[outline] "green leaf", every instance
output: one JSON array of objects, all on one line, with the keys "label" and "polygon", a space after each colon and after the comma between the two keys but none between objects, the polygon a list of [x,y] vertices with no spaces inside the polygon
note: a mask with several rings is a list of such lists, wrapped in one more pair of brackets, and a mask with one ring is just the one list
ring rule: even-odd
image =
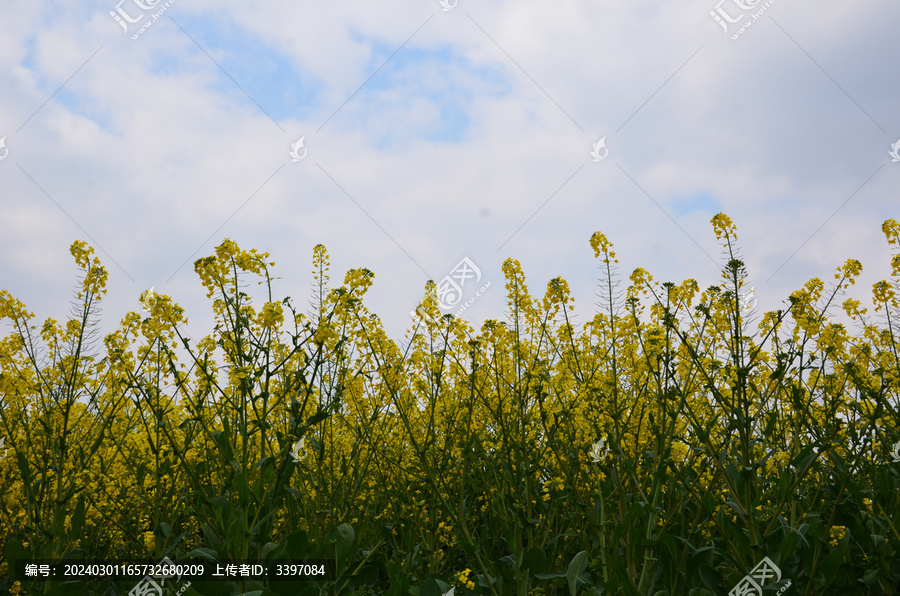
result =
[{"label": "green leaf", "polygon": [[238,490],[239,498],[239,504],[243,507],[247,507],[249,504],[249,491],[246,477],[244,473],[240,472],[235,475],[235,482]]},{"label": "green leaf", "polygon": [[209,523],[204,523],[202,530],[207,543],[212,546],[215,552],[222,551],[224,546],[221,540]]},{"label": "green leaf", "polygon": [[286,542],[286,550],[290,559],[298,561],[307,556],[308,548],[308,542],[307,533],[302,530],[298,530],[289,535]]},{"label": "green leaf", "polygon": [[410,586],[408,577],[399,574],[399,572],[392,577],[391,583],[386,593],[389,596],[408,596]]},{"label": "green leaf", "polygon": [[306,423],[307,427],[312,426],[326,419],[329,415],[329,411],[319,411],[314,414],[307,419]]},{"label": "green leaf", "polygon": [[243,541],[243,533],[242,522],[244,522],[243,515],[231,518],[231,519],[226,530],[226,538],[231,549],[232,554],[233,553],[238,551]]},{"label": "green leaf", "polygon": [[700,566],[699,570],[701,578],[709,590],[716,594],[719,589],[719,586],[723,583],[721,575],[711,566],[706,564]]},{"label": "green leaf", "polygon": [[224,462],[230,462],[234,460],[233,450],[229,439],[229,435],[227,427],[227,419],[224,420],[226,430],[224,431],[217,430],[212,433],[213,437],[222,456]]},{"label": "green leaf", "polygon": [[570,596],[576,596],[578,576],[586,569],[588,563],[588,552],[583,550],[576,554],[570,563],[568,567],[566,575],[567,579],[567,583],[569,588]]},{"label": "green leaf", "polygon": [[866,587],[870,588],[875,585],[878,580],[878,569],[866,569],[866,571],[863,575],[863,583],[866,584]]},{"label": "green leaf", "polygon": [[422,585],[419,590],[419,596],[443,596],[444,593],[441,589],[437,582],[433,579],[427,579]]},{"label": "green leaf", "polygon": [[23,578],[17,578],[15,571],[15,560],[27,560],[31,558],[29,552],[19,540],[11,537],[6,544],[6,561],[8,565],[8,574],[11,579],[25,579]]},{"label": "green leaf", "polygon": [[79,495],[77,503],[71,519],[71,527],[69,535],[72,536],[79,536],[82,532],[83,527],[85,520],[85,508],[84,495]]},{"label": "green leaf", "polygon": [[548,559],[543,549],[537,547],[533,547],[524,554],[522,564],[522,568],[533,574],[542,573],[548,568]]},{"label": "green leaf", "polygon": [[168,538],[171,534],[171,529],[169,524],[165,522],[160,522],[157,526],[157,531],[161,533],[164,537]]},{"label": "green leaf", "polygon": [[343,573],[347,566],[349,557],[352,553],[352,549],[355,539],[355,533],[351,525],[346,523],[342,523],[329,533],[326,537],[326,542],[335,542],[335,548],[337,568],[337,572],[339,576]]},{"label": "green leaf", "polygon": [[208,548],[200,547],[202,548],[197,548],[188,553],[185,558],[191,559],[192,558],[199,558],[206,559],[212,561],[216,561],[218,558],[218,552],[214,550]]}]

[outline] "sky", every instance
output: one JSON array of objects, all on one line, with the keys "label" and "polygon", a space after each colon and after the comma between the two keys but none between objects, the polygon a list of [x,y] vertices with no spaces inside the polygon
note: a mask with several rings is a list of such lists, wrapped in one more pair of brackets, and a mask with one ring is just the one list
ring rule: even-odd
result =
[{"label": "sky", "polygon": [[758,313],[784,307],[788,295],[815,276],[830,284],[834,270],[851,257],[862,261],[864,272],[851,294],[869,305],[872,284],[889,276],[891,249],[880,230],[885,219],[900,217],[900,54],[897,43],[900,3],[890,0],[822,3],[796,0],[573,1],[436,0],[251,2],[195,0],[3,1],[0,11],[0,286],[24,302],[38,320],[67,318],[78,274],[68,248],[78,239],[90,243],[110,273],[100,328],[111,333],[149,287],[186,309],[189,337],[212,332],[212,309],[192,265],[228,237],[244,249],[266,251],[276,263],[274,293],[305,310],[310,291],[313,247],[323,243],[330,253],[332,286],[339,287],[348,269],[367,267],[376,277],[364,301],[398,343],[414,324],[411,317],[429,279],[458,291],[442,295],[448,314],[471,302],[463,315],[478,330],[484,320],[505,318],[504,260],[519,260],[532,295],[542,297],[551,278],[567,279],[576,305],[575,322],[587,323],[598,310],[598,263],[589,244],[592,233],[602,231],[615,246],[623,282],[640,266],[661,282],[695,278],[702,289],[718,283],[723,259],[709,219],[721,211],[733,218]]}]

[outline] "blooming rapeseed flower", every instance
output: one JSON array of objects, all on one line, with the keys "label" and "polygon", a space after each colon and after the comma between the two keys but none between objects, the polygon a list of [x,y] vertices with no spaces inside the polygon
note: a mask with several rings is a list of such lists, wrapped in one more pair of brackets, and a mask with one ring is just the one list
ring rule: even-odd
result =
[{"label": "blooming rapeseed flower", "polygon": [[840,541],[844,537],[846,530],[846,526],[833,526],[831,529],[831,538],[830,543],[832,547],[836,547]]},{"label": "blooming rapeseed flower", "polygon": [[471,573],[471,569],[467,568],[463,571],[458,573],[456,577],[459,582],[465,585],[469,589],[475,589],[475,583],[469,579],[469,574]]}]

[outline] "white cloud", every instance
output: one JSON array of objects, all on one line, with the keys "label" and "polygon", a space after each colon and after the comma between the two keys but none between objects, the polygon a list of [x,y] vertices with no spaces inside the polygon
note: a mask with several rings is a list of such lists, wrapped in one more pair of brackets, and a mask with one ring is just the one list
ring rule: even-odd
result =
[{"label": "white cloud", "polygon": [[[40,316],[61,317],[51,296],[69,295],[76,273],[67,250],[73,239],[88,239],[24,173],[30,175],[122,268],[100,253],[111,274],[104,326],[108,331],[150,285],[178,299],[198,328],[209,322],[209,309],[190,264],[226,238],[270,253],[279,264],[279,291],[305,305],[312,248],[321,241],[332,254],[332,282],[339,285],[347,268],[368,267],[377,277],[368,299],[395,339],[400,337],[428,276],[439,279],[465,255],[477,263],[493,286],[466,314],[479,318],[503,316],[502,261],[510,255],[520,260],[534,295],[542,296],[548,280],[560,274],[570,282],[582,322],[594,312],[596,267],[588,241],[593,230],[603,230],[617,246],[623,279],[639,265],[663,281],[697,277],[702,288],[718,281],[707,255],[720,259],[705,207],[675,215],[680,200],[705,194],[734,219],[762,308],[774,308],[811,276],[827,279],[850,256],[864,261],[866,281],[853,290],[862,295],[886,268],[889,252],[879,229],[884,218],[895,217],[897,167],[886,154],[900,133],[900,119],[895,112],[897,59],[890,27],[900,8],[879,0],[816,9],[780,0],[738,40],[728,38],[708,14],[715,2],[606,4],[518,2],[461,3],[445,13],[437,2],[250,4],[243,2],[177,2],[136,41],[124,33],[103,8],[53,2],[7,7],[0,31],[0,136],[7,134],[10,156],[0,164],[0,208],[12,229],[0,239],[0,281]],[[248,65],[281,61],[294,66],[289,80],[259,78]],[[880,166],[885,166],[772,279],[765,282]],[[272,122],[266,114],[286,109],[299,91],[306,99],[298,113]],[[291,164],[286,151],[303,134],[310,154],[304,161]],[[610,157],[595,165],[586,152],[605,134]],[[385,65],[385,60],[428,20],[427,24]],[[382,64],[373,79],[341,107]],[[70,76],[62,91],[40,106]],[[258,46],[265,54],[241,55]]]}]

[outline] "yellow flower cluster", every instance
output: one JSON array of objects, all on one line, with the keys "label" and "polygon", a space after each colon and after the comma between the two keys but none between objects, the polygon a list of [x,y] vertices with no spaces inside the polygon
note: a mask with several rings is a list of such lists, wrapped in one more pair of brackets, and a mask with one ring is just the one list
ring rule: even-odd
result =
[{"label": "yellow flower cluster", "polygon": [[475,589],[475,583],[469,578],[472,573],[472,569],[467,568],[462,571],[456,574],[456,578],[460,585],[465,587],[469,589]]},{"label": "yellow flower cluster", "polygon": [[830,533],[830,545],[833,547],[837,547],[840,541],[844,538],[846,531],[846,526],[832,526]]},{"label": "yellow flower cluster", "polygon": [[551,491],[561,491],[564,487],[564,480],[560,477],[552,477],[544,483],[542,491],[542,500],[546,502],[551,499]]},{"label": "yellow flower cluster", "polygon": [[871,515],[873,512],[872,501],[868,498],[864,498],[863,501],[866,511]]},{"label": "yellow flower cluster", "polygon": [[[453,319],[434,325],[401,350],[362,302],[375,276],[365,268],[349,271],[340,290],[326,289],[327,253],[316,246],[314,275],[321,283],[309,319],[268,295],[255,303],[244,291],[243,275],[270,281],[266,256],[227,240],[194,266],[214,300],[217,330],[192,345],[179,341],[182,312],[169,296],[159,296],[150,317],[131,312],[105,340],[103,356],[65,356],[91,326],[78,319],[32,326],[23,305],[0,291],[0,315],[11,320],[17,332],[0,339],[0,417],[7,450],[53,454],[37,478],[63,493],[94,495],[80,536],[73,536],[75,497],[59,505],[60,545],[95,544],[100,536],[128,554],[162,551],[185,529],[193,533],[184,546],[208,546],[202,527],[218,523],[183,501],[184,495],[222,494],[231,516],[252,528],[254,502],[277,496],[282,509],[262,512],[275,522],[271,543],[302,528],[319,537],[333,528],[334,520],[349,520],[361,538],[393,522],[394,547],[409,553],[418,542],[429,545],[431,572],[474,590],[476,579],[470,569],[454,574],[459,549],[436,551],[495,532],[537,544],[546,536],[572,533],[559,547],[571,561],[571,545],[616,526],[627,532],[631,517],[643,516],[640,527],[675,529],[691,526],[692,545],[721,540],[720,523],[751,524],[784,515],[802,519],[819,484],[835,477],[827,455],[852,456],[852,427],[874,429],[889,425],[882,402],[893,397],[899,379],[892,332],[867,323],[859,300],[844,301],[845,311],[864,325],[860,336],[828,317],[833,298],[817,278],[792,295],[791,314],[766,312],[752,341],[736,306],[744,281],[736,256],[728,262],[733,278],[700,294],[696,280],[659,284],[643,268],[634,271],[625,301],[610,297],[610,307],[579,328],[563,317],[573,301],[566,281],[552,279],[542,300],[531,299],[518,261],[504,262],[509,321],[486,321],[479,333]],[[0,519],[0,536],[15,524],[53,523],[55,500],[36,501],[34,482],[22,483],[13,457],[1,461],[3,505],[13,513]],[[106,276],[88,246],[76,243],[71,251],[87,276],[84,295],[103,293]],[[297,425],[333,404],[332,415],[301,430],[317,449],[299,465],[288,465]],[[788,463],[818,436],[832,440],[829,452],[795,469]],[[879,281],[872,294],[893,324],[896,285]],[[612,279],[613,244],[598,231],[590,244]],[[731,220],[721,213],[712,219],[717,238],[731,249],[737,233]],[[835,293],[852,285],[863,265],[850,259],[837,271]],[[158,520],[157,503],[175,533],[169,539],[145,530]],[[38,365],[30,341],[37,334],[47,345],[47,366]],[[735,486],[731,465],[750,471],[750,491]],[[61,388],[92,397],[91,405],[64,402]],[[784,501],[771,486],[787,480],[796,488]],[[688,501],[702,515],[686,524],[680,507]],[[890,242],[900,245],[900,225],[884,224]],[[828,538],[838,546],[847,529],[836,525]],[[252,548],[250,538],[237,531],[235,548]],[[286,312],[302,325],[292,332],[283,329]],[[622,496],[651,507],[623,509]],[[289,476],[275,478],[268,457]],[[608,558],[622,545],[599,545]],[[873,501],[863,498],[864,511],[873,516]],[[437,312],[432,294],[422,303]],[[572,500],[560,506],[560,491]],[[277,485],[289,493],[270,495]]]},{"label": "yellow flower cluster", "polygon": [[258,316],[257,320],[257,324],[264,329],[273,329],[281,325],[284,321],[284,314],[282,304],[275,302],[267,302]]}]

